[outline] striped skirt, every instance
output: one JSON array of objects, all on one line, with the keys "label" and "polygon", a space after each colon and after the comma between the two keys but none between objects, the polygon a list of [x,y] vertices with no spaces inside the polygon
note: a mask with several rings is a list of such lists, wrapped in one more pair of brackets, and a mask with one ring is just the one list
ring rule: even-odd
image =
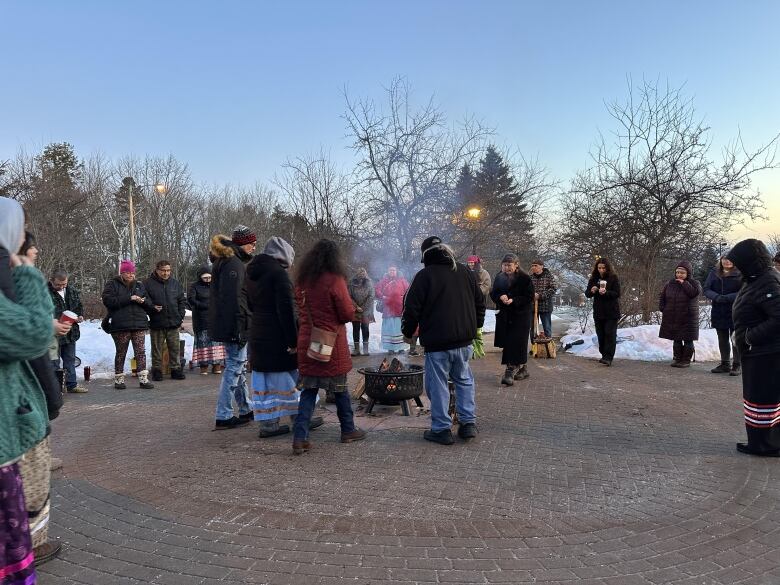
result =
[{"label": "striped skirt", "polygon": [[207,330],[203,330],[195,334],[192,361],[196,367],[203,367],[213,365],[225,365],[225,351],[224,346],[220,343],[211,341]]},{"label": "striped skirt", "polygon": [[48,534],[50,511],[51,465],[51,453],[49,437],[45,437],[42,441],[26,452],[19,464],[20,473],[22,477],[32,542],[34,548],[46,543],[48,539]]},{"label": "striped skirt", "polygon": [[743,410],[749,447],[757,452],[776,451],[780,448],[780,354],[771,354],[760,356],[744,356],[742,361],[743,377]]},{"label": "striped skirt", "polygon": [[381,338],[382,346],[385,351],[403,351],[407,347],[404,342],[401,330],[401,317],[383,317],[382,321]]},{"label": "striped skirt", "polygon": [[32,545],[21,476],[17,463],[0,467],[0,585],[34,585],[36,581]]},{"label": "striped skirt", "polygon": [[296,416],[298,412],[298,405],[300,393],[296,388],[298,370],[284,372],[252,372],[252,387],[251,391],[254,420],[259,421],[276,421],[285,416]]}]

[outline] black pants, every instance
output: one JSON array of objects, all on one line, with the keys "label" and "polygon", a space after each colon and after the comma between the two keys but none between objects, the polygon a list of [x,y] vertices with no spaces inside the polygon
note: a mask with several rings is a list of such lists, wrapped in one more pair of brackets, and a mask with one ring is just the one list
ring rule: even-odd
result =
[{"label": "black pants", "polygon": [[[732,349],[730,336],[733,332],[733,329],[716,329],[717,333],[721,358],[721,362],[724,363],[729,362],[731,358],[731,349]],[[736,346],[733,346],[733,362],[736,366],[740,364],[740,357]]]},{"label": "black pants", "polygon": [[613,359],[615,354],[617,339],[617,331],[618,319],[594,319],[595,327],[598,338],[599,348],[602,358],[609,360]]},{"label": "black pants", "polygon": [[687,348],[693,351],[694,349],[694,340],[673,340],[673,350],[675,355],[682,355],[683,348]]},{"label": "black pants", "polygon": [[353,341],[356,345],[360,343],[360,335],[362,330],[363,340],[367,344],[369,340],[369,324],[360,322],[352,322],[353,330]]}]

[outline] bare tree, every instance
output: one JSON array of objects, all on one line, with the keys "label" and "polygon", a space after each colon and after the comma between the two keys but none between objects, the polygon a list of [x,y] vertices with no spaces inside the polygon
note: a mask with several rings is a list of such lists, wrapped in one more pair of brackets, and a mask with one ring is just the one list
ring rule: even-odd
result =
[{"label": "bare tree", "polygon": [[387,109],[383,110],[370,100],[352,100],[345,95],[347,109],[345,115],[355,152],[359,155],[356,172],[362,193],[377,223],[364,226],[367,232],[378,232],[385,240],[385,247],[393,248],[406,266],[415,263],[417,245],[425,236],[451,223],[451,198],[458,170],[465,163],[472,163],[483,150],[485,140],[492,132],[473,119],[467,120],[457,128],[448,128],[444,114],[430,101],[419,109],[412,107],[409,84],[404,79],[395,79],[387,90]]},{"label": "bare tree", "polygon": [[594,166],[577,174],[562,201],[563,219],[560,237],[575,265],[590,264],[596,254],[611,256],[629,285],[638,289],[643,322],[648,322],[656,304],[657,291],[665,261],[701,247],[701,243],[716,241],[734,225],[746,218],[758,219],[763,208],[759,194],[750,189],[753,175],[760,171],[776,167],[776,151],[779,135],[754,151],[746,150],[740,136],[724,148],[720,163],[712,159],[708,127],[697,117],[691,100],[685,98],[679,89],[663,88],[645,81],[640,87],[630,86],[628,101],[607,106],[618,127],[610,142],[602,134],[591,155]]}]

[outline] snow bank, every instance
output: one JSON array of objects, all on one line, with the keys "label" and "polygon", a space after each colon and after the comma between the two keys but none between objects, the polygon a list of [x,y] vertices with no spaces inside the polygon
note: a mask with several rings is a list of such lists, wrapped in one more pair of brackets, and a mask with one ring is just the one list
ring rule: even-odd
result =
[{"label": "snow bank", "polygon": [[[672,353],[672,341],[658,338],[660,324],[618,329],[618,342],[614,358],[645,361],[667,361],[671,359]],[[561,340],[561,346],[580,340],[584,340],[584,344],[572,346],[567,352],[581,357],[594,358],[600,358],[597,338],[593,329],[587,329],[585,335],[581,334],[579,324],[574,323],[569,329],[567,333]],[[701,329],[699,333],[699,339],[695,344],[697,361],[720,361],[717,333],[714,329]]]}]

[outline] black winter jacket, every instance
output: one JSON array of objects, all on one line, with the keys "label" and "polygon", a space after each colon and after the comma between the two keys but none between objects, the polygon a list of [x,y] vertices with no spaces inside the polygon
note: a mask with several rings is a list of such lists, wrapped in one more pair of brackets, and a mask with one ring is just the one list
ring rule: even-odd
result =
[{"label": "black winter jacket", "polygon": [[212,238],[210,246],[210,256],[213,263],[211,290],[208,315],[208,328],[211,341],[227,342],[244,344],[247,339],[250,322],[250,316],[246,303],[246,296],[242,294],[244,284],[246,265],[252,258],[226,236],[218,234]]},{"label": "black winter jacket", "polygon": [[245,285],[246,302],[251,315],[251,327],[249,337],[249,347],[252,370],[259,372],[276,372],[296,370],[298,366],[297,361],[297,353],[289,354],[287,348],[297,348],[298,330],[295,308],[293,287],[287,272],[277,260],[263,253],[255,257],[247,266]]},{"label": "black winter jacket", "polygon": [[[494,278],[490,296],[498,310],[496,317],[496,330],[494,336],[494,346],[503,348],[507,347],[520,346],[529,335],[532,321],[533,306],[535,289],[531,277],[526,272],[518,271],[512,279],[503,272],[499,272]],[[506,294],[513,302],[508,305],[504,304],[499,298]]]},{"label": "black winter jacket", "polygon": [[744,283],[733,305],[733,315],[735,330],[734,337],[743,359],[761,355],[780,354],[780,273],[773,268],[771,257],[763,244],[757,240],[745,240],[734,247],[727,256],[743,274]]},{"label": "black winter jacket", "polygon": [[699,332],[699,300],[702,290],[700,283],[691,277],[692,267],[686,260],[678,264],[686,268],[688,275],[682,284],[673,279],[666,283],[659,296],[659,308],[662,313],[662,321],[658,336],[665,339],[687,341],[698,340]]},{"label": "black winter jacket", "polygon": [[[125,331],[149,330],[149,322],[148,311],[154,311],[154,308],[143,284],[135,279],[129,286],[122,281],[121,276],[116,276],[106,282],[102,295],[102,302],[107,309],[110,322],[109,331],[113,333]],[[146,299],[143,305],[130,300],[133,294]]]},{"label": "black winter jacket", "polygon": [[470,345],[476,336],[476,329],[483,327],[485,312],[485,301],[474,274],[464,264],[456,263],[453,271],[453,259],[440,250],[434,249],[425,254],[425,268],[416,274],[405,297],[402,319],[402,332],[405,337],[412,338],[419,324],[419,337],[421,345],[429,352],[450,350]]},{"label": "black winter jacket", "polygon": [[167,280],[163,280],[154,272],[143,283],[153,308],[156,304],[163,307],[159,312],[154,308],[149,312],[150,318],[150,329],[160,329],[177,328],[181,326],[186,312],[186,299],[183,288],[177,280],[171,277]]},{"label": "black winter jacket", "polygon": [[601,277],[591,277],[585,290],[586,297],[593,298],[593,315],[595,320],[620,320],[621,314],[619,300],[621,293],[620,281],[616,275],[612,274],[607,277],[606,293],[602,295],[598,291],[594,293],[590,291],[594,286],[598,288]]},{"label": "black winter jacket", "polygon": [[[52,283],[48,282],[48,289],[54,305],[54,318],[58,319],[64,311],[71,311],[79,316],[83,316],[83,306],[81,300],[80,292],[71,285],[67,285],[64,299],[53,287]],[[78,323],[74,323],[71,329],[67,335],[58,338],[59,344],[75,343],[80,337],[80,329]]]},{"label": "black winter jacket", "polygon": [[192,313],[192,318],[193,332],[198,333],[208,329],[208,314],[210,294],[211,292],[210,284],[201,280],[199,275],[199,279],[190,286],[187,297],[187,303]]},{"label": "black winter jacket", "polygon": [[733,269],[728,275],[720,274],[714,268],[708,275],[703,286],[704,295],[712,301],[711,314],[711,322],[714,329],[729,330],[734,328],[732,313],[733,304],[742,285],[742,275],[738,269]]}]

